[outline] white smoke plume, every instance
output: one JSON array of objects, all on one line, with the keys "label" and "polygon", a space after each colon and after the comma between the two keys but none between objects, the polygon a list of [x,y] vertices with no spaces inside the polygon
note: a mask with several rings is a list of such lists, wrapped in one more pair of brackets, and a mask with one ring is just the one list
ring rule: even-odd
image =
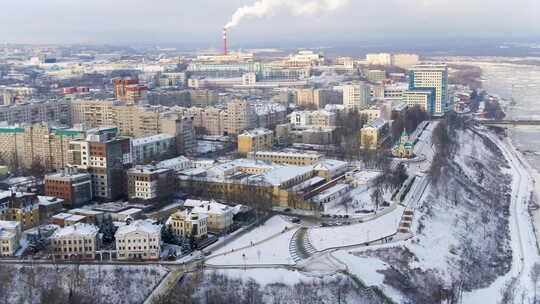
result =
[{"label": "white smoke plume", "polygon": [[230,22],[225,25],[227,29],[238,25],[241,21],[243,19],[247,17],[262,17],[271,15],[280,10],[284,9],[292,11],[295,15],[308,16],[327,11],[333,11],[341,8],[346,5],[348,0],[257,0],[255,3],[238,8],[233,15]]}]

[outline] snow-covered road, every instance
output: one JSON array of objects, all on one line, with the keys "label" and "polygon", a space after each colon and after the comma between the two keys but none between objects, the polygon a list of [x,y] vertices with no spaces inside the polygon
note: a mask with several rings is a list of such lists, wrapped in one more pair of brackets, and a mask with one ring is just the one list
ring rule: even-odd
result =
[{"label": "snow-covered road", "polygon": [[513,278],[517,278],[520,286],[519,295],[524,291],[531,297],[533,287],[530,278],[530,269],[539,259],[535,236],[530,216],[528,210],[528,203],[533,187],[533,178],[526,168],[518,153],[508,140],[502,141],[495,135],[491,133],[484,134],[497,145],[507,160],[510,167],[509,172],[512,176],[512,187],[510,211],[510,231],[513,256],[511,271],[498,279],[488,287],[483,289],[474,291],[464,295],[464,303],[497,303],[506,283]]}]

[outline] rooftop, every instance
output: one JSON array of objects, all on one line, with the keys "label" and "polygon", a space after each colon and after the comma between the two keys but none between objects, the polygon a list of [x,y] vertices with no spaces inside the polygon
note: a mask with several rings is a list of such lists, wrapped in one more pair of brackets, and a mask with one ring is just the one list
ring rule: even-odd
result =
[{"label": "rooftop", "polygon": [[274,133],[272,131],[264,128],[258,128],[254,129],[245,131],[241,134],[238,136],[247,137],[255,137],[270,134]]},{"label": "rooftop", "polygon": [[136,220],[129,224],[130,225],[125,225],[118,228],[117,232],[115,233],[115,237],[120,237],[135,232],[160,235],[161,231],[161,225],[155,224],[151,221],[147,220]]},{"label": "rooftop", "polygon": [[146,144],[153,143],[165,140],[173,140],[174,138],[175,137],[168,134],[157,134],[155,135],[138,138],[134,138],[131,140],[133,146],[142,145]]},{"label": "rooftop", "polygon": [[76,224],[62,228],[59,229],[55,231],[51,238],[57,238],[64,237],[70,235],[78,235],[88,237],[95,237],[98,233],[99,230],[98,227],[90,224],[80,223],[76,223]]}]

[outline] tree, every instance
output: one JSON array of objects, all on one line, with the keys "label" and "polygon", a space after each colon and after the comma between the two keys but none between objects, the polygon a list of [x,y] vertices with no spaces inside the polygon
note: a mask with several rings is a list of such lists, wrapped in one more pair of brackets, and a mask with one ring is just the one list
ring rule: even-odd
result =
[{"label": "tree", "polygon": [[30,166],[27,170],[25,174],[32,176],[39,179],[42,179],[47,171],[44,165],[40,156],[34,156],[34,158],[33,158]]},{"label": "tree", "polygon": [[533,302],[533,303],[537,304],[537,295],[538,283],[540,280],[540,265],[539,263],[535,263],[532,268],[530,273],[531,279],[533,283],[534,288],[534,292],[533,297],[534,295]]}]

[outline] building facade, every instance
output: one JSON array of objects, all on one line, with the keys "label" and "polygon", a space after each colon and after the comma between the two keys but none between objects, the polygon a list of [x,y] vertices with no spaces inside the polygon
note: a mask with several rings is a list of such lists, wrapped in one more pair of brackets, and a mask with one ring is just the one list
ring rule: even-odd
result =
[{"label": "building facade", "polygon": [[65,206],[73,207],[85,204],[91,201],[93,197],[93,188],[91,174],[77,171],[69,167],[58,173],[46,175],[44,180],[45,190],[45,196],[57,197],[63,199]]},{"label": "building facade", "polygon": [[92,260],[95,259],[95,254],[101,244],[101,238],[98,227],[93,225],[82,223],[76,223],[76,224],[58,229],[50,238],[50,242],[55,260],[86,259]]},{"label": "building facade", "polygon": [[363,82],[348,84],[343,86],[343,104],[347,110],[359,110],[363,108],[367,107],[370,100],[370,86]]},{"label": "building facade", "polygon": [[172,231],[176,235],[182,237],[192,237],[198,240],[207,238],[208,228],[208,216],[205,214],[199,214],[186,210],[184,211],[179,211],[171,215],[167,221],[167,225]]},{"label": "building facade", "polygon": [[116,243],[117,259],[120,260],[159,260],[161,252],[161,225],[156,224],[148,220],[137,220],[135,221],[129,221],[124,225],[119,227],[115,234]]},{"label": "building facade", "polygon": [[159,169],[153,166],[137,166],[127,171],[128,187],[128,193],[129,199],[139,200],[147,202],[153,202],[170,197],[175,192],[177,183],[174,174],[174,170],[170,169]]},{"label": "building facade", "polygon": [[448,91],[448,67],[444,64],[426,64],[422,65],[417,65],[409,71],[409,91],[434,90],[434,104],[429,113],[433,116],[443,116],[451,107],[451,102]]},{"label": "building facade", "polygon": [[271,130],[259,128],[244,132],[238,136],[238,153],[246,154],[250,152],[261,151],[272,150],[273,146],[273,133]]}]

